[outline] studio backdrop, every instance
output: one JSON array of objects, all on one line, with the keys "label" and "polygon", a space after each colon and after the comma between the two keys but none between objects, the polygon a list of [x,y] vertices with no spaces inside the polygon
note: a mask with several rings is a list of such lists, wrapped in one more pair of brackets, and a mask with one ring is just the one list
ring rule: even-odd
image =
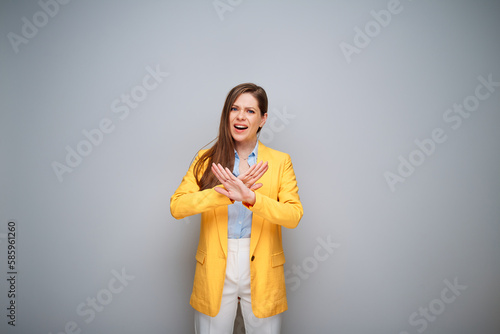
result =
[{"label": "studio backdrop", "polygon": [[[281,1],[249,0],[103,1],[36,0],[30,1],[2,1],[0,8],[0,320],[0,333],[13,334],[193,333],[193,310],[189,304],[195,266],[195,252],[199,235],[200,215],[177,220],[170,215],[169,202],[196,153],[217,136],[220,115],[227,92],[237,84],[250,81],[263,87],[269,96],[269,116],[259,138],[263,144],[291,155],[305,214],[295,230],[283,229],[288,304],[282,334],[326,333],[355,334],[498,334],[500,330],[500,7],[499,1],[378,0],[374,1]],[[242,320],[237,320],[234,333],[243,333]]]}]

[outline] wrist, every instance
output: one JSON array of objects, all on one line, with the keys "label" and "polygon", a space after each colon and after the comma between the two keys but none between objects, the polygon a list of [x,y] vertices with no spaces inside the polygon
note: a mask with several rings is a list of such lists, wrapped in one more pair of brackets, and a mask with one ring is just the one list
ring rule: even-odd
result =
[{"label": "wrist", "polygon": [[253,206],[255,204],[256,200],[256,196],[254,192],[250,190],[248,195],[244,200],[243,202],[251,206]]}]

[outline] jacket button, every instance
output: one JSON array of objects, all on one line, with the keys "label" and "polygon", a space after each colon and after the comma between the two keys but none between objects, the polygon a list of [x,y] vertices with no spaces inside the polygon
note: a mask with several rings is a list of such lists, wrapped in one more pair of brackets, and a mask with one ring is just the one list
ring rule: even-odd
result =
[{"label": "jacket button", "polygon": [[255,256],[252,255],[251,260],[252,261],[254,261],[255,257]]}]

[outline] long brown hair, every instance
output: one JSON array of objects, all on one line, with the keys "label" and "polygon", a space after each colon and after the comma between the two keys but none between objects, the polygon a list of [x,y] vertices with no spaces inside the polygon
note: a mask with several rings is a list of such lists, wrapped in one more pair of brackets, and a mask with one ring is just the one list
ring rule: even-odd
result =
[{"label": "long brown hair", "polygon": [[[225,101],[220,120],[219,133],[215,143],[212,147],[205,152],[195,164],[194,169],[194,173],[197,183],[201,190],[209,189],[220,183],[209,167],[213,163],[219,163],[223,166],[232,170],[234,167],[234,153],[235,145],[229,127],[229,116],[231,108],[238,97],[244,93],[249,93],[257,100],[262,117],[267,113],[268,103],[267,94],[263,88],[252,83],[243,83],[232,88],[228,94]],[[201,178],[198,176],[203,172]],[[260,126],[257,133],[261,130]]]}]

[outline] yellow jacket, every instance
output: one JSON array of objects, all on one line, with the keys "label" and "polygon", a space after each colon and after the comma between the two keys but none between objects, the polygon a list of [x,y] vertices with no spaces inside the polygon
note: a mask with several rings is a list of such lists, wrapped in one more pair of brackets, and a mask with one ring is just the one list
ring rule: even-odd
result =
[{"label": "yellow jacket", "polygon": [[[264,185],[255,191],[256,201],[253,206],[247,206],[253,213],[251,232],[250,251],[251,293],[253,314],[260,318],[272,316],[287,310],[286,289],[283,265],[285,260],[282,244],[281,226],[295,229],[304,213],[298,193],[298,189],[290,155],[266,147],[259,140],[258,147],[258,161],[268,161],[268,170],[258,182]],[[228,205],[235,202],[212,189],[200,191],[193,173],[194,165],[204,152],[202,149],[198,154],[170,201],[170,208],[172,216],[177,219],[196,214],[201,213],[201,224],[200,237],[196,257],[196,270],[190,304],[199,312],[215,317],[220,309],[226,269],[228,230]]]}]

